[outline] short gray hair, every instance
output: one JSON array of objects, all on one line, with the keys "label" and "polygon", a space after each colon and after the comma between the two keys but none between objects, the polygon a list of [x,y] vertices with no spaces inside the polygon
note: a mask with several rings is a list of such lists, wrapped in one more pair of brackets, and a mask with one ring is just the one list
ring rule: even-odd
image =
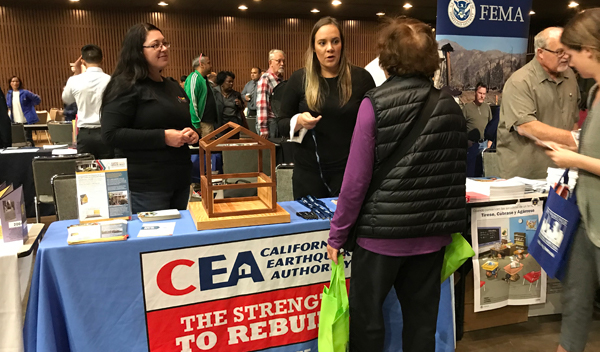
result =
[{"label": "short gray hair", "polygon": [[207,59],[208,61],[208,56],[206,55],[201,54],[201,55],[197,57],[193,60],[192,67],[195,70],[199,65],[200,67],[200,63],[206,63]]},{"label": "short gray hair", "polygon": [[[536,35],[534,39],[534,46],[535,50],[545,48],[547,47],[549,40],[552,36],[552,34],[558,32],[558,31],[562,32],[562,27],[550,27],[543,30]],[[558,36],[559,38],[557,39],[560,39],[560,35]]]},{"label": "short gray hair", "polygon": [[284,52],[282,50],[278,49],[271,49],[269,53],[269,62],[274,59],[274,57],[276,53],[281,53],[284,57],[285,58],[286,56]]}]

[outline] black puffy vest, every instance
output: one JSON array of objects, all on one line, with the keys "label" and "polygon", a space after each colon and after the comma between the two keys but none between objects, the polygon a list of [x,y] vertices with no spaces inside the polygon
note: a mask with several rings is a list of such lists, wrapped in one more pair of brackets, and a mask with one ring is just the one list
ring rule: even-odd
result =
[{"label": "black puffy vest", "polygon": [[[364,202],[361,213],[356,223],[357,237],[393,239],[424,237],[465,231],[466,223],[465,193],[467,144],[466,123],[460,108],[451,96],[442,92],[435,108],[423,131],[414,144],[397,164],[370,199]],[[427,77],[415,76],[402,77],[392,77],[379,87],[372,89],[366,95],[372,102],[376,118],[376,149],[374,174],[411,130],[425,102],[432,83]]]}]

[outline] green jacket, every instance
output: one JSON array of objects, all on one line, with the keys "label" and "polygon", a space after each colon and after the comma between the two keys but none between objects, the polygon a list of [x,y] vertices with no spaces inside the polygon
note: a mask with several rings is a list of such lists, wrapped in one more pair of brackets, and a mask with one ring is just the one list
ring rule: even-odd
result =
[{"label": "green jacket", "polygon": [[191,74],[189,74],[185,82],[184,88],[190,100],[190,112],[192,125],[196,128],[200,128],[200,122],[204,112],[207,94],[207,87],[205,78],[201,76],[198,71],[194,70]]}]

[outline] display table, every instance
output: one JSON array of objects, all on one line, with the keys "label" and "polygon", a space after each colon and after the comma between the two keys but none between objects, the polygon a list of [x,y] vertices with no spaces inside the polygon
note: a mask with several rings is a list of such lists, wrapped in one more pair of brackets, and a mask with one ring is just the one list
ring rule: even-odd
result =
[{"label": "display table", "polygon": [[[177,220],[173,236],[146,238],[136,238],[143,223],[136,219],[129,222],[128,231],[131,237],[127,241],[69,246],[66,242],[68,226],[78,221],[74,220],[56,222],[51,225],[39,247],[24,328],[25,350],[61,352],[74,351],[200,351],[198,345],[209,351],[240,351],[261,350],[293,352],[317,349],[318,301],[324,285],[330,279],[329,262],[326,258],[326,244],[329,222],[324,220],[306,221],[294,214],[307,209],[295,202],[280,203],[291,215],[291,223],[219,230],[196,231],[189,212],[182,212],[182,218]],[[442,286],[436,342],[438,352],[454,351],[453,304],[451,285],[447,280]],[[401,312],[395,294],[391,292],[384,307],[387,332],[386,351],[401,351]],[[348,267],[352,257],[347,256],[345,260]],[[326,200],[329,207],[335,209],[334,204]]]},{"label": "display table", "polygon": [[34,256],[32,254],[35,249],[35,245],[39,240],[43,232],[43,224],[35,224],[30,227],[28,240],[24,245],[20,242],[5,243],[0,243],[0,350],[4,352],[18,352],[23,351],[23,337],[22,333],[23,317],[23,311],[22,309],[31,277],[31,271]]}]

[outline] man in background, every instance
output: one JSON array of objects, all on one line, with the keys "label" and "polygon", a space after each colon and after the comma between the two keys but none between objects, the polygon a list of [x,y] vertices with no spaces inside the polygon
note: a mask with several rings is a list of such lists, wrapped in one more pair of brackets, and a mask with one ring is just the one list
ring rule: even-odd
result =
[{"label": "man in background", "polygon": [[185,86],[185,82],[187,78],[187,75],[182,75],[180,78],[180,85],[183,89]]},{"label": "man in background", "polygon": [[262,70],[258,67],[253,67],[251,70],[251,81],[247,82],[241,94],[244,99],[247,103],[248,112],[247,117],[256,117],[256,95],[257,83],[261,76]]},{"label": "man in background", "polygon": [[212,88],[211,82],[206,77],[211,73],[212,65],[210,59],[207,55],[203,54],[194,59],[192,64],[193,72],[188,75],[185,81],[184,88],[190,100],[190,112],[192,125],[201,132],[201,138],[214,131],[214,127],[219,124],[220,119],[217,109],[215,97]]},{"label": "man in background", "polygon": [[11,122],[10,118],[8,114],[8,110],[7,105],[3,91],[2,91],[0,87],[0,148],[6,148],[11,146],[12,144],[11,126]]},{"label": "man in background", "polygon": [[286,55],[282,50],[274,49],[269,52],[269,69],[262,75],[257,84],[256,98],[257,122],[257,131],[261,136],[266,138],[269,137],[269,131],[277,131],[277,125],[275,121],[275,116],[271,108],[271,96],[275,87],[282,82],[282,77],[284,70]]},{"label": "man in background", "polygon": [[573,147],[576,145],[570,131],[577,128],[578,114],[579,90],[574,72],[569,67],[570,58],[559,41],[563,28],[551,27],[539,33],[534,39],[535,49],[535,57],[530,62],[514,73],[507,81],[504,87],[497,136],[497,154],[500,177],[507,178],[518,176],[533,179],[546,179],[548,167],[554,167],[552,160],[544,153],[544,149],[528,136],[541,140],[554,142]]},{"label": "man in background", "polygon": [[[484,102],[487,94],[487,86],[481,82],[476,84],[475,93],[475,97],[474,101],[464,105],[463,111],[467,124],[467,132],[469,135],[469,139],[473,142],[479,142],[483,144],[482,147],[487,148],[491,147],[492,141],[488,141],[487,143],[483,143],[485,139],[484,132],[488,122],[492,120],[492,113],[489,104]],[[478,136],[476,139],[471,137],[473,129],[478,131]]]},{"label": "man in background", "polygon": [[67,82],[62,94],[62,98],[65,104],[71,104],[76,103],[78,109],[77,116],[77,126],[79,130],[77,137],[77,153],[90,153],[97,159],[108,159],[114,157],[114,151],[102,141],[101,133],[100,114],[103,93],[111,77],[100,68],[103,58],[102,50],[96,45],[90,44],[84,46],[81,50],[81,57],[74,63],[74,74]]}]

